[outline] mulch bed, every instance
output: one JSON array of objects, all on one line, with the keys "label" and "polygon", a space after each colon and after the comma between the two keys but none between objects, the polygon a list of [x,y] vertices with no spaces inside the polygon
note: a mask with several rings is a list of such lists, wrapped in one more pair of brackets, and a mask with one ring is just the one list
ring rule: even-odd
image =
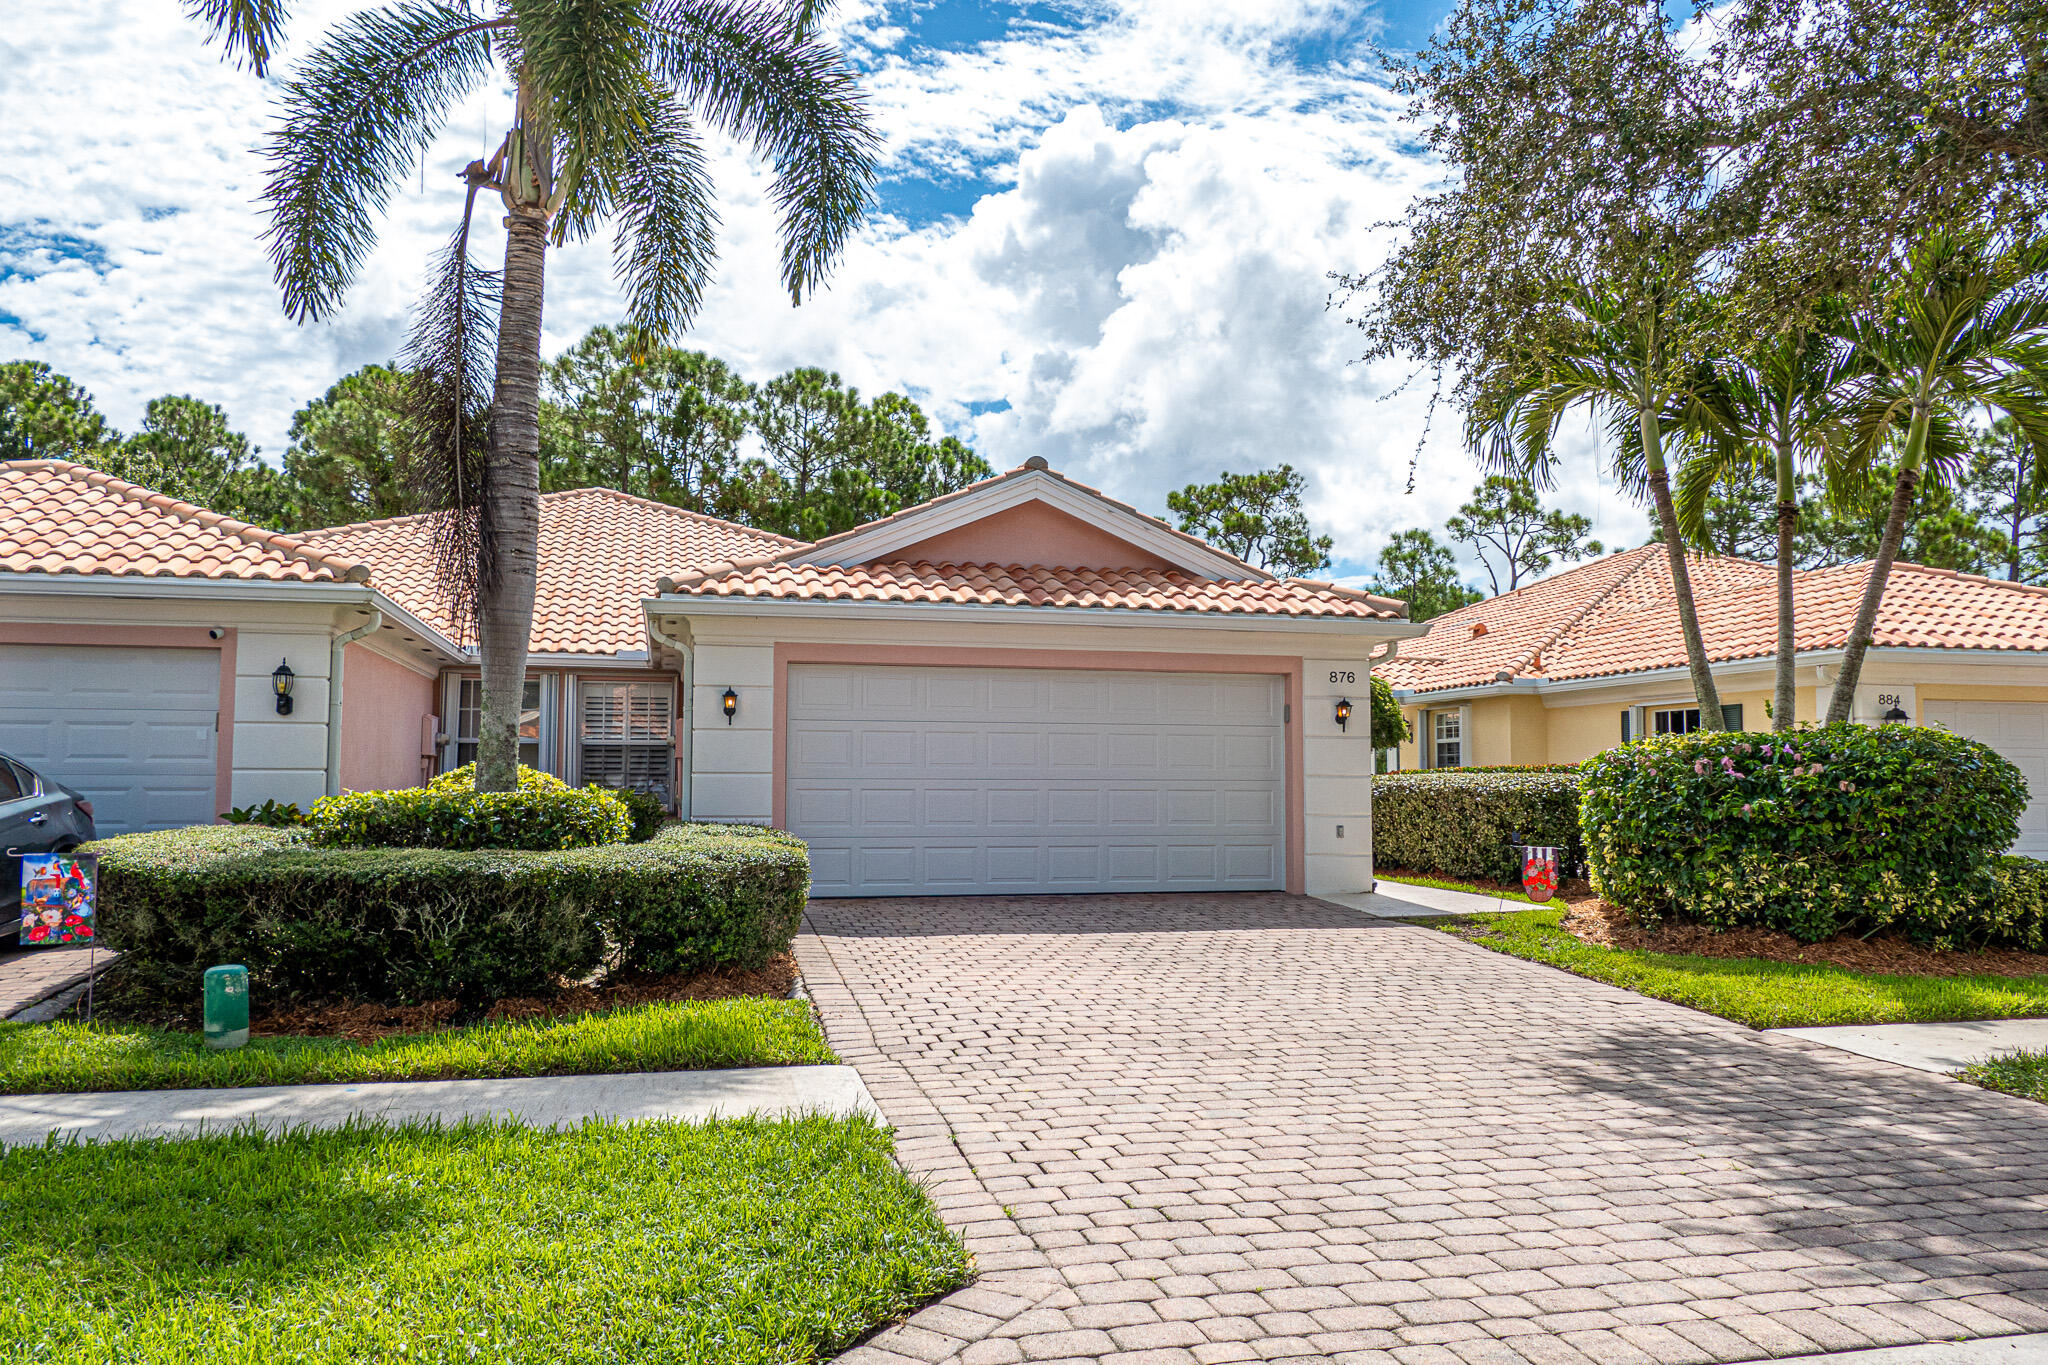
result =
[{"label": "mulch bed", "polygon": [[1826,965],[1864,973],[1947,977],[1963,975],[2048,976],[2048,954],[2005,949],[1966,951],[1936,950],[1887,933],[1863,940],[1849,935],[1809,945],[1779,931],[1756,928],[1721,929],[1692,923],[1667,923],[1651,928],[1636,923],[1623,911],[1595,898],[1573,902],[1560,927],[1586,943],[1611,948],[1726,958],[1760,958],[1779,962]]},{"label": "mulch bed", "polygon": [[[579,983],[551,996],[500,999],[485,1009],[464,1009],[451,999],[408,1005],[388,1005],[357,1001],[255,1005],[250,1015],[253,1036],[323,1036],[365,1044],[387,1037],[422,1033],[477,1022],[548,1020],[666,1001],[707,1001],[741,997],[788,997],[799,973],[794,958],[785,952],[757,971],[727,970],[630,978],[595,986]],[[172,1013],[159,1009],[122,1010],[117,996],[96,1010],[97,1018],[196,1031],[199,1024],[198,1005]]]}]

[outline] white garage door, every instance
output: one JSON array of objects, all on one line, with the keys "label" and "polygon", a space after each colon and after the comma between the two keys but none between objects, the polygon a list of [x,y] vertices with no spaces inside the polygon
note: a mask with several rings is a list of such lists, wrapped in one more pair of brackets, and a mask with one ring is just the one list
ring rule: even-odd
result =
[{"label": "white garage door", "polygon": [[2048,856],[2048,704],[1947,701],[1928,701],[1922,705],[1923,723],[1942,726],[1959,735],[1981,741],[1999,752],[2021,770],[2029,786],[2030,802],[2022,818],[2020,835],[2010,851],[2036,857]]},{"label": "white garage door", "polygon": [[215,816],[215,728],[219,697],[219,653],[214,650],[0,644],[0,749],[92,799],[98,833],[111,834],[212,822]]},{"label": "white garage door", "polygon": [[1267,676],[801,665],[790,667],[786,793],[788,826],[811,845],[812,894],[819,896],[1278,889],[1286,880],[1282,680]]}]

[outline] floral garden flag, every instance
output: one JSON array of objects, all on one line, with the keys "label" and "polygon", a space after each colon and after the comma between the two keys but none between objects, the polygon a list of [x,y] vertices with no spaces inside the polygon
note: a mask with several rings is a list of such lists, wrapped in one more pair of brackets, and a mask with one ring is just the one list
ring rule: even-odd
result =
[{"label": "floral garden flag", "polygon": [[22,914],[19,939],[22,946],[45,947],[92,943],[96,935],[96,855],[85,854],[31,854],[22,856]]},{"label": "floral garden flag", "polygon": [[1551,899],[1558,886],[1559,863],[1558,848],[1551,846],[1524,846],[1523,853],[1522,881],[1525,892],[1533,902],[1542,903]]}]

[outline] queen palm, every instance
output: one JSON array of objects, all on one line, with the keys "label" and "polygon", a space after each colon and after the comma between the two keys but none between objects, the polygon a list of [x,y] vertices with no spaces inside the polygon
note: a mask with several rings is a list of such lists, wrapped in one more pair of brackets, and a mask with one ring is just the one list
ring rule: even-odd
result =
[{"label": "queen palm", "polygon": [[1664,285],[1653,279],[1639,286],[1573,287],[1558,303],[1566,322],[1546,353],[1480,380],[1467,429],[1468,440],[1490,470],[1545,479],[1555,466],[1554,441],[1558,427],[1570,412],[1585,407],[1606,419],[1606,445],[1615,473],[1624,485],[1648,492],[1666,549],[1691,679],[1703,728],[1724,729],[1721,705],[1704,646],[1670,483],[1670,448],[1688,438],[1683,428],[1671,428],[1668,415],[1687,406],[1690,384],[1677,364],[1675,335],[1685,326],[1684,311]]},{"label": "queen palm", "polygon": [[1716,364],[1705,382],[1696,387],[1679,417],[1700,439],[1680,472],[1676,508],[1681,529],[1696,543],[1704,539],[1708,500],[1716,483],[1764,463],[1771,470],[1776,496],[1777,551],[1776,556],[1777,615],[1773,726],[1781,732],[1794,726],[1796,701],[1796,646],[1794,567],[1800,518],[1798,495],[1801,463],[1814,463],[1837,422],[1852,371],[1837,335],[1841,322],[1839,309],[1824,308],[1814,327],[1787,330],[1755,349],[1748,357]]},{"label": "queen palm", "polygon": [[1848,720],[1879,607],[1924,475],[1958,473],[1970,450],[1968,415],[1984,407],[2011,417],[2016,438],[2029,442],[2037,452],[2048,451],[2048,404],[2043,401],[2040,378],[2048,372],[2048,244],[2034,243],[1995,253],[1961,238],[1939,237],[1921,244],[1882,305],[1853,318],[1846,330],[1859,378],[1844,414],[1845,436],[1828,466],[1830,488],[1852,488],[1896,449],[1896,475],[1885,526],[1846,646],[1827,718],[1830,723]]},{"label": "queen palm", "polygon": [[[755,148],[774,168],[772,198],[781,218],[782,282],[796,301],[818,284],[861,218],[873,176],[874,141],[847,65],[812,32],[819,4],[769,5],[736,0],[403,0],[347,19],[305,61],[287,88],[283,123],[269,139],[268,246],[287,312],[299,321],[324,317],[340,304],[376,243],[375,219],[465,95],[497,73],[515,92],[511,124],[498,147],[466,168],[467,199],[451,246],[442,254],[404,359],[412,375],[413,464],[428,474],[423,498],[442,515],[437,522],[438,576],[478,638],[484,692],[477,781],[482,790],[507,790],[516,783],[517,722],[537,575],[540,347],[546,250],[614,223],[614,259],[632,330],[650,346],[675,334],[693,317],[712,268],[717,220],[699,123]],[[468,262],[469,211],[484,190],[503,199],[505,240],[502,272],[479,272]]]}]

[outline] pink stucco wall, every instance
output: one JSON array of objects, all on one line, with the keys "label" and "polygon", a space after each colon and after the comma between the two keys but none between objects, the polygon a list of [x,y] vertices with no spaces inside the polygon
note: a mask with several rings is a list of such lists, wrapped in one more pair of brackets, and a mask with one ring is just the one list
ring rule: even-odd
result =
[{"label": "pink stucco wall", "polygon": [[422,718],[435,712],[436,679],[423,676],[356,643],[345,649],[340,782],[344,790],[370,790],[419,786],[423,771],[421,753]]},{"label": "pink stucco wall", "polygon": [[1018,564],[1076,568],[1162,569],[1171,567],[1167,561],[1100,528],[1043,503],[1032,500],[887,554],[887,560],[905,562]]}]

